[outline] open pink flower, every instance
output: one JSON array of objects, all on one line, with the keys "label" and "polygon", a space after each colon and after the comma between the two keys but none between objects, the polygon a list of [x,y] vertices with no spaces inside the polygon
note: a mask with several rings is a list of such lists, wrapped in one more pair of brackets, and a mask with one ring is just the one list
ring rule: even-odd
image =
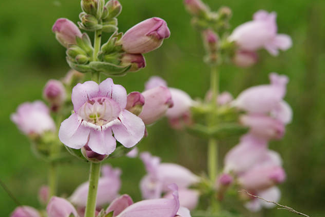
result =
[{"label": "open pink flower", "polygon": [[133,204],[132,199],[127,195],[123,195],[115,200],[111,204],[106,211],[108,213],[113,212],[113,217],[153,217],[151,216],[160,217],[174,217],[178,215],[182,217],[190,217],[189,211],[186,208],[180,207],[178,192],[177,186],[175,184],[171,184],[169,187],[173,192],[173,199],[154,199],[141,201]]},{"label": "open pink flower", "polygon": [[198,182],[199,178],[194,174],[186,168],[176,164],[168,163],[160,163],[160,157],[151,156],[151,154],[147,152],[143,152],[140,156],[144,163],[148,174],[141,179],[140,186],[143,198],[148,199],[153,199],[160,198],[162,193],[169,191],[168,184],[175,183],[181,189],[186,188],[193,184]]},{"label": "open pink flower", "polygon": [[[108,78],[99,85],[95,82],[91,81],[76,85],[73,89],[71,98],[74,106],[74,113],[62,123],[59,132],[59,137],[62,143],[71,148],[75,149],[79,149],[86,145],[88,145],[91,150],[102,155],[109,155],[116,149],[116,139],[125,147],[130,148],[136,145],[141,140],[144,135],[145,130],[145,126],[142,120],[137,116],[126,110],[127,96],[126,90],[120,85],[115,85],[112,79]],[[112,132],[115,134],[113,138]]]},{"label": "open pink flower", "polygon": [[[102,168],[102,177],[99,179],[97,196],[96,203],[97,206],[100,207],[106,204],[111,203],[114,199],[118,197],[118,193],[120,189],[121,185],[120,175],[122,170],[118,169],[114,169],[110,166],[105,164]],[[72,203],[79,207],[86,207],[89,186],[89,182],[84,182],[86,183],[81,184],[73,193],[70,198],[69,198]]]},{"label": "open pink flower", "polygon": [[286,85],[288,82],[288,77],[283,75],[279,75],[275,73],[271,73],[269,77],[270,77],[271,85],[261,85],[249,88],[243,91],[232,104],[240,109],[241,109],[250,113],[254,113],[265,114],[273,111],[278,109],[286,92]]},{"label": "open pink flower", "polygon": [[41,217],[40,213],[35,209],[33,207],[25,206],[20,206],[19,208],[18,206],[10,216],[11,217]]},{"label": "open pink flower", "polygon": [[170,34],[167,24],[164,20],[160,18],[154,17],[141,22],[130,29],[124,34],[121,40],[122,46],[124,50],[128,53],[134,54],[138,54],[147,53],[154,50],[158,48],[162,45],[164,39],[169,38]]},{"label": "open pink flower", "polygon": [[39,101],[34,101],[36,102],[30,103],[29,102],[21,104],[18,108],[16,113],[11,115],[11,119],[18,127],[23,133],[30,136],[34,135],[38,136],[47,131],[50,131],[55,132],[56,129],[55,124],[53,120],[50,115],[49,109],[48,108],[43,102]]},{"label": "open pink flower", "polygon": [[254,18],[253,21],[247,22],[237,27],[233,32],[229,38],[229,40],[236,42],[240,49],[250,51],[254,51],[259,49],[264,48],[271,54],[275,56],[280,52],[277,50],[285,50],[289,49],[292,45],[291,39],[288,35],[282,34],[277,34],[276,16],[276,12],[269,13],[265,11],[261,10],[254,14]]},{"label": "open pink flower", "polygon": [[71,203],[66,200],[67,199],[56,197],[52,197],[48,205],[47,206],[47,211],[48,217],[69,217],[71,216],[78,217],[77,211],[76,210]]}]

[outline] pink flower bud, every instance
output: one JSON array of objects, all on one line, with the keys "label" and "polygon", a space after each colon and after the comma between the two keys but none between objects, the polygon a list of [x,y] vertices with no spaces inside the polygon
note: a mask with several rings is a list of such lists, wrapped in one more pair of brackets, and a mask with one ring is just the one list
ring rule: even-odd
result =
[{"label": "pink flower bud", "polygon": [[209,11],[209,8],[200,0],[185,0],[184,3],[189,13],[195,16],[201,16],[205,14]]},{"label": "pink flower bud", "polygon": [[72,204],[65,199],[57,197],[52,197],[47,207],[47,211],[48,217],[70,217],[71,215],[77,217],[78,215],[76,210],[72,205]]},{"label": "pink flower bud", "polygon": [[205,29],[207,30],[204,30],[202,34],[204,43],[206,47],[206,49],[210,51],[211,52],[215,52],[217,50],[218,36],[214,31],[210,29]]},{"label": "pink flower bud", "polygon": [[52,30],[56,35],[57,40],[65,47],[69,47],[67,46],[71,44],[76,44],[76,37],[82,37],[82,34],[79,29],[73,22],[69,20],[64,18],[59,18],[55,23],[52,28]]},{"label": "pink flower bud", "polygon": [[253,51],[237,50],[232,60],[234,63],[234,64],[238,66],[238,67],[247,68],[257,63],[258,59],[257,53]]},{"label": "pink flower bud", "polygon": [[241,49],[251,51],[255,51],[261,48],[265,48],[270,54],[275,56],[278,55],[278,50],[287,50],[292,46],[292,42],[290,37],[286,35],[282,34],[277,34],[276,13],[272,12],[272,14],[262,10],[255,13],[253,21],[248,22],[241,25],[234,30],[232,34],[229,38],[230,41],[235,41]]},{"label": "pink flower bud", "polygon": [[173,106],[173,102],[169,88],[160,86],[155,88],[147,90],[142,93],[145,99],[145,103],[143,107],[142,111],[139,116],[143,121],[146,125],[151,124],[158,120],[159,119],[164,116],[168,109],[169,108]]},{"label": "pink flower bud", "polygon": [[11,115],[11,119],[18,127],[23,133],[29,136],[39,136],[45,132],[50,131],[54,132],[56,129],[55,124],[53,120],[50,115],[49,109],[47,107],[43,102],[39,101],[36,101],[32,103],[24,103],[19,106],[16,113]]},{"label": "pink flower bud", "polygon": [[41,217],[40,213],[35,209],[33,207],[25,206],[20,206],[19,208],[18,206],[10,216],[13,217]]},{"label": "pink flower bud", "polygon": [[51,110],[55,112],[56,111],[60,108],[66,99],[66,92],[65,88],[61,82],[57,80],[53,80],[53,79],[47,82],[43,91],[43,95],[44,99],[48,101],[51,105]]},{"label": "pink flower bud", "polygon": [[108,157],[108,155],[102,155],[95,152],[91,150],[89,146],[87,145],[85,145],[81,150],[83,155],[88,161],[93,162],[98,162],[102,161]]},{"label": "pink flower bud", "polygon": [[122,45],[124,50],[128,53],[138,54],[147,53],[154,50],[158,48],[162,45],[164,39],[169,38],[170,34],[167,24],[163,19],[159,18],[150,18],[136,25],[127,31],[123,36],[121,40]]},{"label": "pink flower bud", "polygon": [[229,174],[223,173],[225,174],[221,174],[218,179],[217,182],[217,186],[228,186],[232,184],[234,180],[233,181],[233,177]]},{"label": "pink flower bud", "polygon": [[160,86],[167,87],[167,82],[165,80],[158,76],[152,76],[145,84],[145,89],[147,90]]},{"label": "pink flower bud", "polygon": [[280,121],[265,115],[253,114],[249,115],[242,115],[240,118],[240,122],[245,126],[250,127],[250,133],[256,136],[257,137],[263,138],[267,140],[274,139],[280,139],[283,137],[285,129],[284,124]]},{"label": "pink flower bud", "polygon": [[135,72],[146,66],[146,64],[144,56],[141,54],[132,54],[126,53],[126,55],[125,53],[121,59],[121,64],[122,66],[126,66],[131,65],[131,68],[128,70],[131,72]]},{"label": "pink flower bud", "polygon": [[41,188],[39,190],[38,197],[41,204],[47,204],[49,200],[49,187],[47,186],[41,186]]},{"label": "pink flower bud", "polygon": [[127,97],[127,104],[125,109],[131,112],[136,115],[139,115],[142,111],[142,109],[145,103],[145,99],[143,95],[141,93],[137,92],[131,92]]}]

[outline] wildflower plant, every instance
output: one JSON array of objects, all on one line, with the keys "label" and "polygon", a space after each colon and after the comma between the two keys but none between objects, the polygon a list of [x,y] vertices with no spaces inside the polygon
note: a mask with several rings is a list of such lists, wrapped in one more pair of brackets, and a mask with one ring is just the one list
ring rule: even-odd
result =
[{"label": "wildflower plant", "polygon": [[[276,202],[280,199],[280,191],[276,186],[287,179],[280,155],[267,147],[270,140],[280,140],[284,136],[285,126],[292,121],[292,110],[284,100],[288,76],[270,73],[270,84],[251,87],[235,98],[228,92],[219,92],[220,65],[232,64],[238,67],[250,67],[258,61],[258,49],[265,49],[274,56],[291,47],[291,38],[283,34],[277,34],[276,12],[257,11],[253,16],[253,20],[241,25],[230,32],[230,20],[232,13],[229,8],[223,7],[215,12],[200,0],[184,0],[185,7],[192,17],[191,23],[201,35],[206,54],[203,60],[211,69],[210,86],[204,99],[193,100],[185,91],[169,86],[163,78],[152,76],[146,84],[143,92],[129,92],[122,86],[114,83],[113,76],[125,76],[130,72],[137,72],[146,66],[144,54],[159,48],[170,35],[170,31],[164,19],[154,17],[143,21],[123,33],[118,31],[118,17],[122,10],[122,6],[118,0],[81,0],[82,11],[79,15],[80,20],[77,25],[65,18],[58,19],[52,29],[57,39],[66,49],[66,60],[71,69],[63,80],[51,80],[45,85],[43,96],[49,106],[40,101],[22,104],[11,118],[21,131],[29,137],[36,153],[49,163],[49,184],[41,188],[39,197],[42,203],[47,205],[47,209],[39,211],[29,206],[20,206],[12,213],[12,217],[24,216],[75,217],[142,217],[151,216],[160,217],[219,216],[225,213],[220,204],[224,198],[235,195],[252,212],[259,210],[263,207],[269,208],[273,205],[237,191],[244,188],[251,194]],[[138,156],[137,144],[148,135],[146,127],[167,116],[171,127],[177,130],[184,130],[193,135],[207,140],[207,174],[197,175],[184,167],[173,163],[162,163],[160,158],[145,152],[138,154],[148,172],[141,180],[139,185],[144,201],[134,203],[129,195],[118,195],[122,182],[120,178],[121,170],[101,163],[115,157],[126,156],[134,158]],[[63,161],[72,156],[87,161],[90,165],[89,180],[78,187],[69,198],[60,198],[57,194],[57,168]],[[224,159],[224,167],[218,166],[218,141],[228,137],[239,137],[239,144],[229,150]],[[102,37],[106,33],[109,37],[108,41],[102,43]],[[85,73],[91,74],[91,81],[85,81]],[[94,41],[90,40],[88,33],[94,33]]]}]

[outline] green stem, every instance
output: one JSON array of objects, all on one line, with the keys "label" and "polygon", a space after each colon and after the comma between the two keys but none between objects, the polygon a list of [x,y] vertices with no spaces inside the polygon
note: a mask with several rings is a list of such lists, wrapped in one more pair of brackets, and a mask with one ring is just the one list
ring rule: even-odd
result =
[{"label": "green stem", "polygon": [[89,182],[89,188],[88,193],[87,204],[85,213],[85,217],[95,217],[96,206],[96,202],[98,186],[98,182],[100,174],[100,170],[101,166],[100,163],[91,163],[90,169]]},{"label": "green stem", "polygon": [[[92,60],[94,61],[98,61],[98,54],[100,50],[101,46],[102,30],[98,30],[95,32],[94,41],[94,47],[93,56]],[[92,80],[98,83],[100,83],[100,73],[98,72],[93,72],[92,75]]]},{"label": "green stem", "polygon": [[[211,105],[210,104],[211,111],[209,115],[208,116],[208,126],[211,127],[215,126],[217,123],[217,119],[216,115],[217,105],[216,101],[218,96],[219,89],[218,84],[219,86],[219,75],[216,66],[212,66],[211,69],[211,78],[210,91],[212,92]],[[214,182],[217,175],[218,165],[218,151],[217,140],[213,138],[210,138],[208,144],[208,168],[209,176],[211,181]]]}]

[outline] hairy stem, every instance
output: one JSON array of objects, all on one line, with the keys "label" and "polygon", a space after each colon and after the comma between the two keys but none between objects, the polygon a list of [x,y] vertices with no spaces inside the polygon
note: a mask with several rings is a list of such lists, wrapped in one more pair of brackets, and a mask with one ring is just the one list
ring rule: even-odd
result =
[{"label": "hairy stem", "polygon": [[[92,60],[94,61],[98,61],[98,54],[100,50],[101,46],[102,30],[98,30],[95,32],[94,43],[94,47],[93,56]],[[100,73],[98,72],[93,72],[92,75],[92,80],[98,83],[100,83]]]},{"label": "hairy stem", "polygon": [[98,186],[98,182],[100,174],[100,170],[101,166],[100,163],[91,163],[90,169],[89,180],[89,188],[88,193],[87,204],[85,213],[85,217],[95,217],[96,206],[96,202]]}]

